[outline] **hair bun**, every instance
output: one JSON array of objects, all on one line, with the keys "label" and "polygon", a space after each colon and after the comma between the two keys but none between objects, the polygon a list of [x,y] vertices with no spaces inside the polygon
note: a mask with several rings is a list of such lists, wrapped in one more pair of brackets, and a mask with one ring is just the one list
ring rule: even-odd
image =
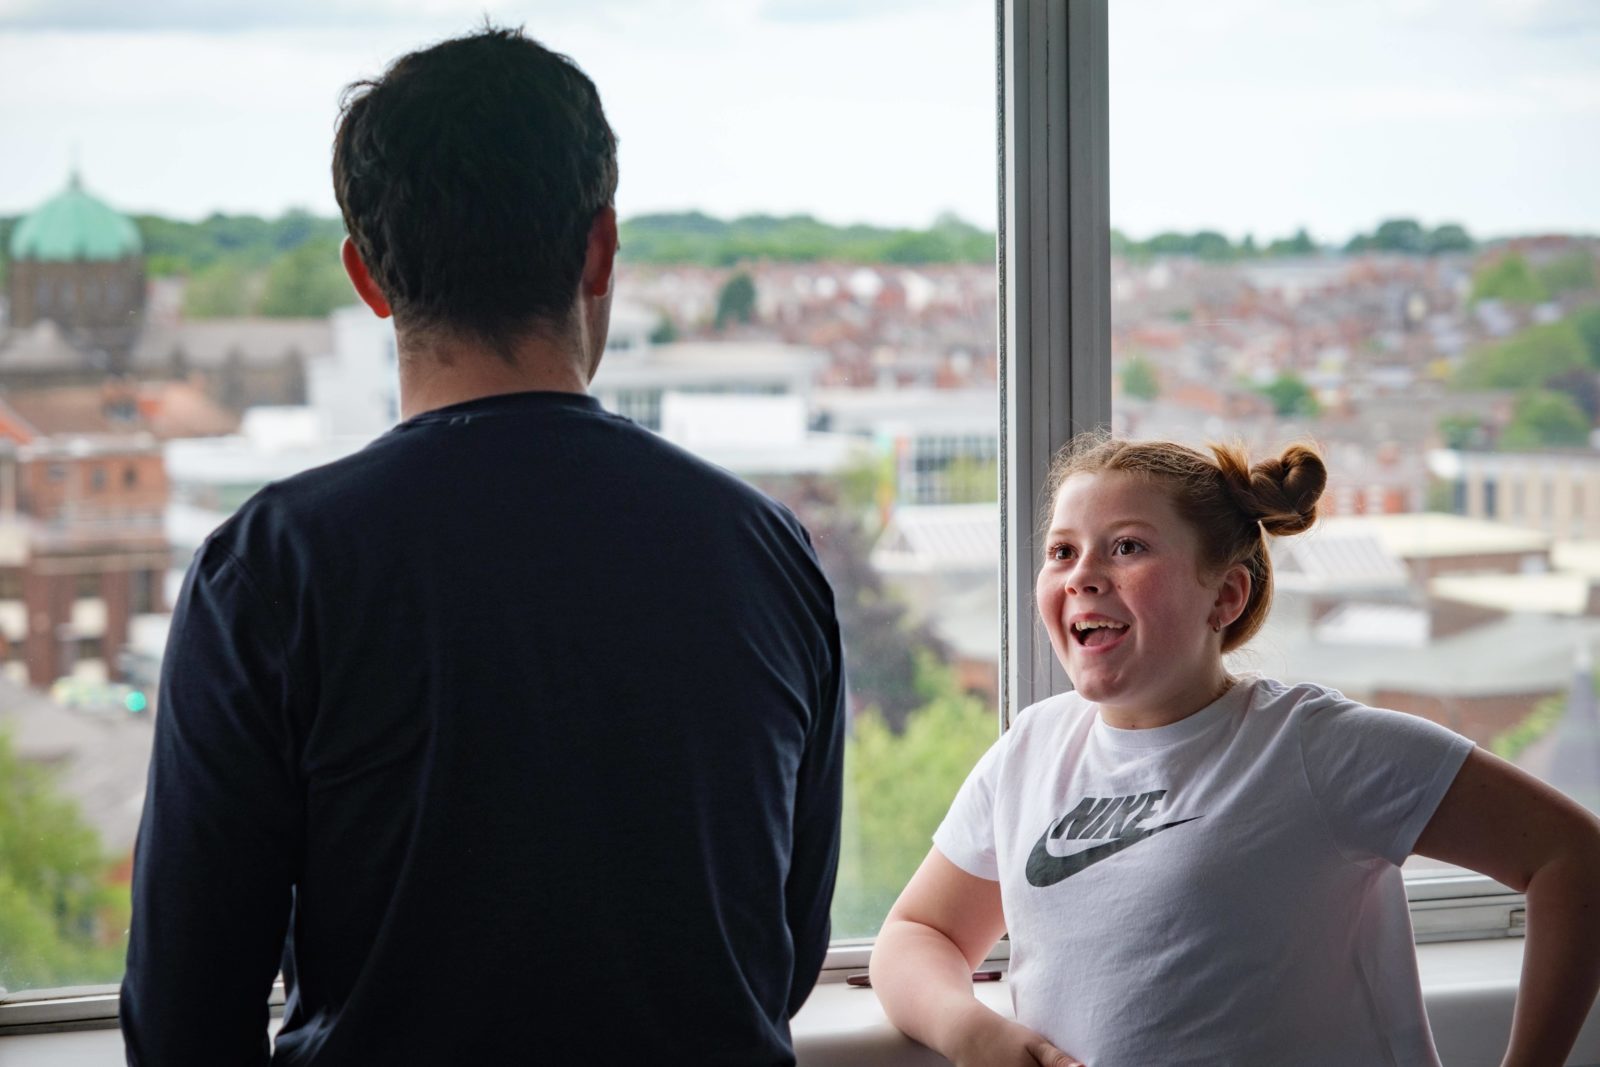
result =
[{"label": "hair bun", "polygon": [[1244,447],[1237,445],[1213,445],[1212,449],[1225,482],[1237,505],[1243,513],[1261,524],[1266,533],[1278,536],[1296,534],[1309,528],[1316,520],[1318,502],[1326,486],[1327,476],[1326,467],[1317,452],[1308,446],[1296,444],[1288,447],[1277,457],[1250,464]]},{"label": "hair bun", "polygon": [[1327,471],[1321,457],[1310,447],[1297,444],[1288,446],[1278,457],[1261,461],[1250,468],[1250,483],[1256,506],[1254,513],[1266,532],[1273,535],[1288,535],[1303,532],[1316,522],[1318,503],[1326,487]]}]

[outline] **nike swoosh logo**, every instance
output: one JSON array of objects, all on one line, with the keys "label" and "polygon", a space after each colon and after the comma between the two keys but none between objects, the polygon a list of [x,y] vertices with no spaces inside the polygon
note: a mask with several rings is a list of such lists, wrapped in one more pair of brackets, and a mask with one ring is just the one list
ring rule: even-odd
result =
[{"label": "nike swoosh logo", "polygon": [[1047,844],[1053,824],[1035,845],[1027,861],[1025,872],[1029,884],[1041,888],[1052,886],[1160,832],[1203,817],[1196,816],[1140,830],[1066,856],[1054,856],[1047,851]]}]

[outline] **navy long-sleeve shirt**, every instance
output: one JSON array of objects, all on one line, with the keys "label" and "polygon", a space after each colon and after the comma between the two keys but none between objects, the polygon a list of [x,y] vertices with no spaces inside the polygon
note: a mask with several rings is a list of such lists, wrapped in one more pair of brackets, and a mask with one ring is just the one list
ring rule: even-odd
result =
[{"label": "navy long-sleeve shirt", "polygon": [[[133,918],[121,1012],[130,1063],[303,1065],[570,1062],[632,1058],[750,1065],[793,1062],[787,1021],[813,987],[825,949],[837,854],[844,710],[841,652],[831,593],[798,522],[748,486],[577,395],[527,392],[478,400],[413,417],[357,454],[266,488],[205,542],[179,596],[163,671],[147,800],[135,854]],[[283,1027],[269,1055],[266,999],[281,962],[290,988]]]}]

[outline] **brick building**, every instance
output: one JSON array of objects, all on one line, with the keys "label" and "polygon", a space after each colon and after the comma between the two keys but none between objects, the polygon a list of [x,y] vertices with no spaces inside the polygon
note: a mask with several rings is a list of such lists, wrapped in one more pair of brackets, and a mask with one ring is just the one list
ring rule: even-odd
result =
[{"label": "brick building", "polygon": [[[36,425],[10,403],[0,401],[0,666],[12,679],[43,687],[67,675],[109,680],[120,677],[119,655],[129,644],[130,625],[137,616],[165,612],[164,577],[171,558],[163,522],[169,489],[160,441],[134,422],[120,429],[98,425],[83,431]],[[134,400],[107,389],[105,405],[118,415]]]}]

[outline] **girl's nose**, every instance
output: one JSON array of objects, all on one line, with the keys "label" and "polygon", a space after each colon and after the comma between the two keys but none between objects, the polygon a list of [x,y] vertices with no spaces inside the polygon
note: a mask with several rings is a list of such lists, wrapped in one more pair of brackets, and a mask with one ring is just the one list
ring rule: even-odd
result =
[{"label": "girl's nose", "polygon": [[1085,556],[1078,563],[1068,574],[1066,587],[1069,593],[1078,594],[1097,594],[1105,591],[1105,581],[1094,558]]}]

